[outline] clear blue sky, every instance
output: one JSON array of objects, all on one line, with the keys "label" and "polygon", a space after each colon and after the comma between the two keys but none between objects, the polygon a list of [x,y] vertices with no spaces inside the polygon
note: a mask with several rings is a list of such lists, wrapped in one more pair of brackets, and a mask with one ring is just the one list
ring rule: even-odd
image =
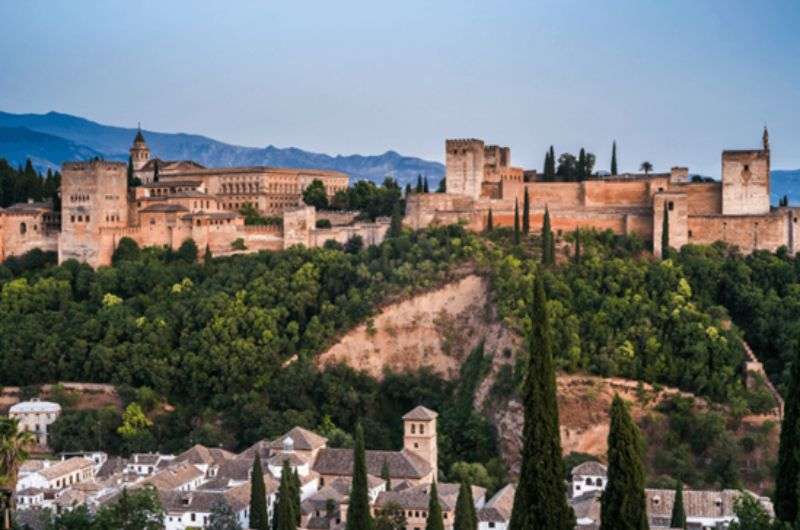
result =
[{"label": "clear blue sky", "polygon": [[547,145],[576,152],[582,144],[597,155],[600,168],[607,168],[612,138],[618,140],[622,170],[636,169],[642,160],[651,160],[658,171],[680,163],[695,171],[718,177],[720,150],[758,145],[763,124],[770,125],[774,168],[800,168],[800,2],[794,1],[478,1],[219,1],[44,1],[4,0],[0,5],[0,109],[11,112],[62,111],[110,124],[199,133],[232,143],[254,146],[273,144],[333,153],[379,153],[388,149],[441,161],[444,138],[473,136],[511,146],[514,163],[539,168]]}]

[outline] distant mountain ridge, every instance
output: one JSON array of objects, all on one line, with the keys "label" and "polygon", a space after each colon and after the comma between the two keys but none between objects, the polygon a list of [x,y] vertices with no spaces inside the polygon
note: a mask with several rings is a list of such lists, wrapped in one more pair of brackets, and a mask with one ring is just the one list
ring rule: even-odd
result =
[{"label": "distant mountain ridge", "polygon": [[[379,155],[361,155],[335,156],[307,151],[295,147],[281,148],[270,145],[264,148],[244,147],[225,143],[204,136],[184,133],[166,133],[144,130],[143,133],[152,153],[162,159],[190,159],[209,167],[255,166],[260,165],[282,167],[337,170],[349,174],[353,180],[365,179],[380,183],[388,174],[394,177],[403,185],[416,182],[418,173],[427,176],[430,185],[435,187],[444,175],[444,166],[440,163],[402,155],[391,150]],[[126,160],[136,129],[105,125],[76,116],[54,112],[43,114],[16,114],[0,112],[0,155],[16,165],[23,164],[28,157],[38,169],[57,168],[65,160],[82,160],[98,156],[111,160]]]}]

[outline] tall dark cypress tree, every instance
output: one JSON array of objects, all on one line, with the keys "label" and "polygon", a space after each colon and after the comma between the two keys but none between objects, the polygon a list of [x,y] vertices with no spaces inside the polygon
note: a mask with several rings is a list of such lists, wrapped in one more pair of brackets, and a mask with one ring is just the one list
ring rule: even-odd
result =
[{"label": "tall dark cypress tree", "polygon": [[251,471],[251,488],[250,511],[250,528],[256,530],[269,530],[269,522],[267,508],[266,491],[263,476],[263,471],[260,458],[257,452],[255,457]]},{"label": "tall dark cypress tree", "polygon": [[298,524],[299,512],[295,512],[293,476],[292,470],[289,466],[288,461],[285,461],[281,472],[281,477],[276,500],[277,504],[273,515],[272,530],[296,530]]},{"label": "tall dark cypress tree", "polygon": [[601,500],[601,523],[600,530],[648,530],[645,494],[645,477],[642,463],[643,443],[638,429],[631,417],[626,405],[619,395],[615,395],[612,403],[611,412],[610,429],[608,437],[608,475],[607,484]]},{"label": "tall dark cypress tree", "polygon": [[567,502],[559,429],[559,416],[556,397],[555,369],[552,354],[551,332],[547,312],[541,270],[536,275],[530,312],[532,326],[528,339],[528,362],[523,391],[524,423],[521,454],[522,464],[509,526],[509,530],[572,530],[576,524],[574,514]]},{"label": "tall dark cypress tree", "polygon": [[681,481],[679,480],[676,487],[675,498],[672,511],[670,527],[684,529],[686,526],[686,518],[683,501],[683,486]]},{"label": "tall dark cypress tree", "polygon": [[401,204],[398,200],[395,204],[393,208],[390,225],[388,232],[388,237],[393,238],[400,236],[402,232],[402,213]]},{"label": "tall dark cypress tree", "polygon": [[478,521],[472,494],[472,488],[468,481],[462,481],[460,487],[455,509],[454,523],[453,530],[477,530]]},{"label": "tall dark cypress tree", "polygon": [[530,202],[528,189],[529,188],[525,187],[524,194],[523,208],[522,227],[523,233],[528,236],[530,229]]},{"label": "tall dark cypress tree", "polygon": [[155,158],[154,163],[154,169],[153,182],[159,182],[159,160]]},{"label": "tall dark cypress tree", "polygon": [[796,396],[800,396],[800,353],[797,353],[791,365],[781,428],[774,501],[774,507],[776,515],[780,520],[790,523],[797,521],[800,516],[800,508],[798,504],[798,484],[800,484],[800,399]]},{"label": "tall dark cypress tree", "polygon": [[664,208],[662,224],[661,245],[661,258],[666,259],[669,254],[669,243],[670,239],[669,232],[669,227],[668,206],[665,202]]},{"label": "tall dark cypress tree", "polygon": [[130,155],[129,157],[127,169],[127,182],[129,187],[133,186],[134,178],[134,172],[132,158]]},{"label": "tall dark cypress tree", "polygon": [[585,149],[581,147],[579,154],[577,165],[577,180],[582,181],[586,179],[587,173],[587,163]]},{"label": "tall dark cypress tree", "polygon": [[426,530],[444,530],[444,526],[442,513],[436,482],[434,481],[431,486],[429,500],[428,515],[426,525]]},{"label": "tall dark cypress tree", "polygon": [[549,210],[546,206],[543,222],[541,239],[542,243],[542,263],[547,266],[552,265],[554,262],[553,247],[554,249],[553,238],[549,213]]},{"label": "tall dark cypress tree", "polygon": [[405,189],[405,196],[407,197],[411,194],[412,190],[411,185],[410,183],[407,183]]},{"label": "tall dark cypress tree", "polygon": [[514,245],[520,245],[520,228],[519,209],[518,202],[515,198],[514,222]]},{"label": "tall dark cypress tree", "polygon": [[373,526],[373,522],[370,511],[368,491],[363,428],[359,422],[356,427],[354,438],[353,467],[350,497],[350,502],[347,513],[347,517],[346,530],[372,530]]},{"label": "tall dark cypress tree", "polygon": [[424,188],[421,174],[418,174],[417,182],[415,191],[417,192],[415,193],[422,193]]},{"label": "tall dark cypress tree", "polygon": [[494,228],[493,223],[493,213],[491,207],[488,212],[487,220],[486,229],[487,232],[491,232]]},{"label": "tall dark cypress tree", "polygon": [[553,180],[556,175],[556,160],[555,155],[554,148],[551,144],[549,151],[550,165],[548,169],[548,180]]},{"label": "tall dark cypress tree", "polygon": [[291,493],[292,507],[295,517],[296,525],[300,526],[301,516],[301,482],[297,468],[295,468],[291,476]]},{"label": "tall dark cypress tree", "polygon": [[617,150],[616,141],[613,141],[612,146],[612,152],[611,165],[610,169],[611,175],[618,175],[617,160]]},{"label": "tall dark cypress tree", "polygon": [[423,186],[423,193],[429,193],[429,186],[427,177],[428,176],[424,177]]},{"label": "tall dark cypress tree", "polygon": [[543,176],[543,180],[547,180],[549,164],[550,157],[549,150],[546,150],[543,166],[542,174]]}]

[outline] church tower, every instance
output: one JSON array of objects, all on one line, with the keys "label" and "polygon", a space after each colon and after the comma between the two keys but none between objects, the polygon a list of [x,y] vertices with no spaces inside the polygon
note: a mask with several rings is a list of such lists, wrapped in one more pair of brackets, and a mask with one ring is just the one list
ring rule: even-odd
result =
[{"label": "church tower", "polygon": [[422,458],[430,464],[433,472],[434,480],[438,473],[437,425],[437,413],[423,406],[418,406],[403,416],[404,428],[404,450],[411,452]]},{"label": "church tower", "polygon": [[132,161],[134,171],[140,171],[150,158],[150,151],[146,144],[145,140],[139,127],[136,134],[133,145],[130,150],[130,154]]}]

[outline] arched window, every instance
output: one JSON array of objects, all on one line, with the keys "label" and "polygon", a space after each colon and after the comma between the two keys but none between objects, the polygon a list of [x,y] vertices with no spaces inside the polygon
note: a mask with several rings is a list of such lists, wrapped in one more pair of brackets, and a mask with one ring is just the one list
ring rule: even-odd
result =
[{"label": "arched window", "polygon": [[411,432],[412,434],[416,434],[416,424],[411,423]]},{"label": "arched window", "polygon": [[586,485],[590,485],[591,487],[592,483],[592,479],[590,478],[586,478],[585,483],[586,481]]},{"label": "arched window", "polygon": [[25,234],[27,231],[27,227],[26,223],[22,222],[21,224],[20,222],[20,234]]}]

